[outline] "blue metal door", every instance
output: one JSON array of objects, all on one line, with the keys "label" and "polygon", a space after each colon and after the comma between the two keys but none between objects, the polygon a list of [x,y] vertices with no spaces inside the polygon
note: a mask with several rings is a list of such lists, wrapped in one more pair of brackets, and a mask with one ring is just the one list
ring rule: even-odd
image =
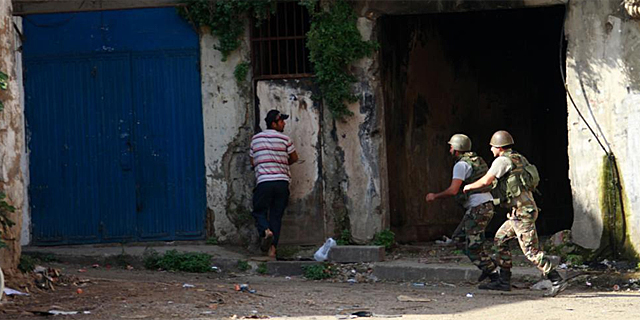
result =
[{"label": "blue metal door", "polygon": [[192,28],[178,17],[173,8],[27,16],[24,21],[25,37],[24,49],[26,108],[30,156],[30,203],[34,244],[62,244],[150,240],[198,239],[204,236],[205,188],[202,120],[200,87],[198,38]]}]

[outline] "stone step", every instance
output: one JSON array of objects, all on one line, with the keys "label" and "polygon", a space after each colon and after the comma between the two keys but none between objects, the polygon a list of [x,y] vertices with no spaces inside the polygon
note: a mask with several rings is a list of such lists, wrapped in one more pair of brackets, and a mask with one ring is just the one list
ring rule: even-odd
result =
[{"label": "stone step", "polygon": [[344,246],[336,246],[330,249],[328,259],[330,262],[343,263],[376,262],[380,262],[385,260],[385,248],[382,246],[351,246],[348,245]]}]

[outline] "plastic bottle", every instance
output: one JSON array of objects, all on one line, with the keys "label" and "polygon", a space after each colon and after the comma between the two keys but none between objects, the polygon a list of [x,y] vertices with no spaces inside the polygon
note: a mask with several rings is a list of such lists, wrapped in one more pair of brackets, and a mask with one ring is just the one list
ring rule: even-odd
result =
[{"label": "plastic bottle", "polygon": [[327,260],[329,252],[331,248],[336,246],[337,245],[336,241],[331,238],[328,238],[324,244],[316,251],[314,255],[314,259],[317,261],[323,261]]}]

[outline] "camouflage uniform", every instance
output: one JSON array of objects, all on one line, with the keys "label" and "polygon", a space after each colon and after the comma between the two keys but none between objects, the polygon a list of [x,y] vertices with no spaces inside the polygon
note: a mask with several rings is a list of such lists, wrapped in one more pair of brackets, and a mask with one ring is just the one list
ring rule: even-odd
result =
[{"label": "camouflage uniform", "polygon": [[504,269],[510,269],[512,265],[511,253],[509,247],[509,240],[517,238],[521,249],[527,258],[531,262],[546,275],[551,271],[552,265],[545,253],[539,249],[539,245],[535,222],[538,215],[538,211],[534,203],[531,205],[526,205],[519,207],[514,207],[508,216],[508,220],[500,227],[495,236],[495,243],[498,248],[499,260],[500,267]]},{"label": "camouflage uniform", "polygon": [[[482,203],[476,205],[468,208],[462,221],[462,231],[465,237],[465,248],[464,253],[468,256],[472,263],[484,272],[489,272],[495,269],[496,265],[484,248],[485,236],[485,230],[494,215],[494,206],[490,196],[489,201]],[[487,171],[487,166],[483,159],[473,152],[466,152],[456,161],[467,163],[472,169],[471,175],[463,181],[465,184],[474,182],[484,175]],[[490,187],[477,190],[468,194],[463,194],[461,188],[455,200],[462,206],[469,205],[468,201],[471,194],[481,193],[489,191]]]},{"label": "camouflage uniform", "polygon": [[508,200],[510,201],[500,204],[504,207],[511,208],[511,212],[507,214],[507,219],[495,234],[495,243],[498,248],[499,259],[498,264],[503,269],[510,269],[512,265],[511,255],[509,247],[509,240],[517,238],[522,251],[530,262],[536,265],[536,267],[542,271],[545,276],[552,270],[552,264],[544,252],[539,249],[539,245],[535,222],[538,216],[538,210],[531,191],[525,190],[520,190],[519,195]]},{"label": "camouflage uniform", "polygon": [[495,269],[496,265],[484,248],[485,236],[485,230],[488,224],[491,220],[494,214],[494,207],[492,202],[486,202],[477,206],[470,208],[465,215],[464,222],[464,231],[466,243],[465,249],[465,253],[469,258],[473,264],[483,271],[488,272]]}]

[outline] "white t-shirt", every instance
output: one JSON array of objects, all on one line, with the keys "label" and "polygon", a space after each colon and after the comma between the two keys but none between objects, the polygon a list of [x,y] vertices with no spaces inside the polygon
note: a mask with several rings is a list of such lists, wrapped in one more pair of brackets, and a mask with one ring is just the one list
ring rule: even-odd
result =
[{"label": "white t-shirt", "polygon": [[[458,161],[454,166],[453,171],[453,175],[452,179],[458,179],[463,181],[468,178],[472,175],[472,168],[469,164],[464,161]],[[482,193],[475,193],[470,195],[468,200],[462,206],[467,209],[474,207],[489,201],[492,201],[493,199],[492,195],[488,192]]]}]

